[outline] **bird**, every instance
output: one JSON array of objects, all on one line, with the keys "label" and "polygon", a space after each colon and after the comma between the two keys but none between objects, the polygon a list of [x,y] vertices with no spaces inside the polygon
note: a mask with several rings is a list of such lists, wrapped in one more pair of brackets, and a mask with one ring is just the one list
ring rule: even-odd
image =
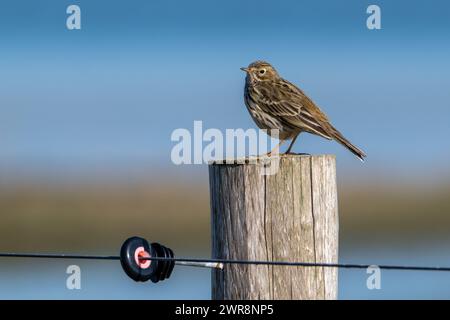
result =
[{"label": "bird", "polygon": [[248,67],[242,67],[241,70],[246,72],[246,76],[244,92],[244,98],[245,104],[251,116],[258,127],[265,130],[270,134],[272,130],[276,129],[278,134],[279,144],[270,152],[266,155],[270,155],[286,141],[292,140],[285,154],[291,153],[292,148],[300,133],[305,132],[319,136],[329,140],[334,140],[345,147],[363,162],[366,154],[348,140],[333,126],[325,113],[299,88],[289,81],[282,78],[271,64],[265,61],[258,60],[249,64]]}]

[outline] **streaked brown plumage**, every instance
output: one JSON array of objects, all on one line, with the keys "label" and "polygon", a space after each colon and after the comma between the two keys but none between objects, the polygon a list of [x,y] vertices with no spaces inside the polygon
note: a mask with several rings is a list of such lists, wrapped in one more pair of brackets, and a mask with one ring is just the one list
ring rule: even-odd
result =
[{"label": "streaked brown plumage", "polygon": [[286,140],[293,139],[286,153],[289,153],[296,139],[301,132],[306,132],[317,135],[330,140],[335,140],[347,148],[358,157],[362,160],[366,157],[365,153],[348,141],[337,129],[333,127],[326,115],[315,104],[305,93],[293,84],[279,76],[277,72],[269,63],[262,61],[257,61],[252,63],[246,68],[240,68],[247,73],[244,96],[245,103],[253,119],[259,128],[268,130],[270,134],[270,129],[278,129],[279,133],[280,145]]}]

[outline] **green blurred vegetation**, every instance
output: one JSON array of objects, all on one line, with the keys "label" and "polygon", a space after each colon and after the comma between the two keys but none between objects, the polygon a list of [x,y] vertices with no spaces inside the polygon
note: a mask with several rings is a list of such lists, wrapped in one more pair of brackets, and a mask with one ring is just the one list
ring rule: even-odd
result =
[{"label": "green blurred vegetation", "polygon": [[[149,184],[141,183],[50,184],[13,184],[0,186],[0,251],[66,251],[108,253],[115,253],[125,238],[132,235],[141,235],[152,241],[159,241],[182,252],[194,251],[209,252],[210,239],[209,198],[207,183],[170,182]],[[445,236],[450,230],[450,184],[427,184],[421,187],[411,183],[347,185],[343,183],[339,186],[340,227],[341,243],[357,243],[375,241],[390,238],[409,240]]]},{"label": "green blurred vegetation", "polygon": [[182,247],[188,250],[209,248],[209,199],[207,186],[193,188],[188,185],[163,185],[124,184],[104,185],[99,184],[87,185],[25,185],[0,188],[0,210],[1,214],[0,233],[0,250],[20,250],[24,251],[37,250],[45,251],[60,250],[98,251],[103,250],[117,251],[124,239],[133,235],[140,235],[152,241],[159,241],[169,246]]}]

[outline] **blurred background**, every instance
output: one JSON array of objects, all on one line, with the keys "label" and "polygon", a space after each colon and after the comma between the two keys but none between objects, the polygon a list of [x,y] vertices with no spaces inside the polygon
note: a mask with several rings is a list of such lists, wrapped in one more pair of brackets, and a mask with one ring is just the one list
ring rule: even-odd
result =
[{"label": "blurred background", "polygon": [[[364,165],[338,144],[307,134],[301,136],[293,151],[337,154],[340,226],[340,263],[450,265],[450,58],[448,1],[261,1],[172,1],[127,1],[3,0],[0,6],[0,251],[117,254],[122,241],[133,234],[170,246],[178,256],[210,257],[210,231],[207,165],[173,165],[170,158],[172,131],[178,128],[192,129],[194,120],[202,120],[204,128],[255,128],[243,102],[244,74],[238,69],[259,58],[271,62],[283,76],[302,87],[350,140],[367,152],[368,158]],[[156,284],[138,284],[127,278],[117,262],[103,262],[0,259],[0,298],[51,298],[74,299],[108,298],[159,299],[210,299],[210,271],[176,267],[172,279]],[[381,290],[367,290],[365,270],[340,270],[340,299],[450,298],[450,273],[382,271]],[[72,263],[82,267],[82,290],[66,290],[66,267]],[[66,27],[66,8],[72,4],[80,5],[82,29],[69,31]],[[367,30],[367,7],[374,3],[381,7],[382,30]]]}]

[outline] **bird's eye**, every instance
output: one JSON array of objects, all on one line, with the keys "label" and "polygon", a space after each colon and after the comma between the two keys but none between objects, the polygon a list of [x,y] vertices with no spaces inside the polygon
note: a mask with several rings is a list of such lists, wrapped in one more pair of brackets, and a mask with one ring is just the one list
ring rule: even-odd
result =
[{"label": "bird's eye", "polygon": [[266,69],[262,69],[258,72],[262,75],[266,73]]}]

